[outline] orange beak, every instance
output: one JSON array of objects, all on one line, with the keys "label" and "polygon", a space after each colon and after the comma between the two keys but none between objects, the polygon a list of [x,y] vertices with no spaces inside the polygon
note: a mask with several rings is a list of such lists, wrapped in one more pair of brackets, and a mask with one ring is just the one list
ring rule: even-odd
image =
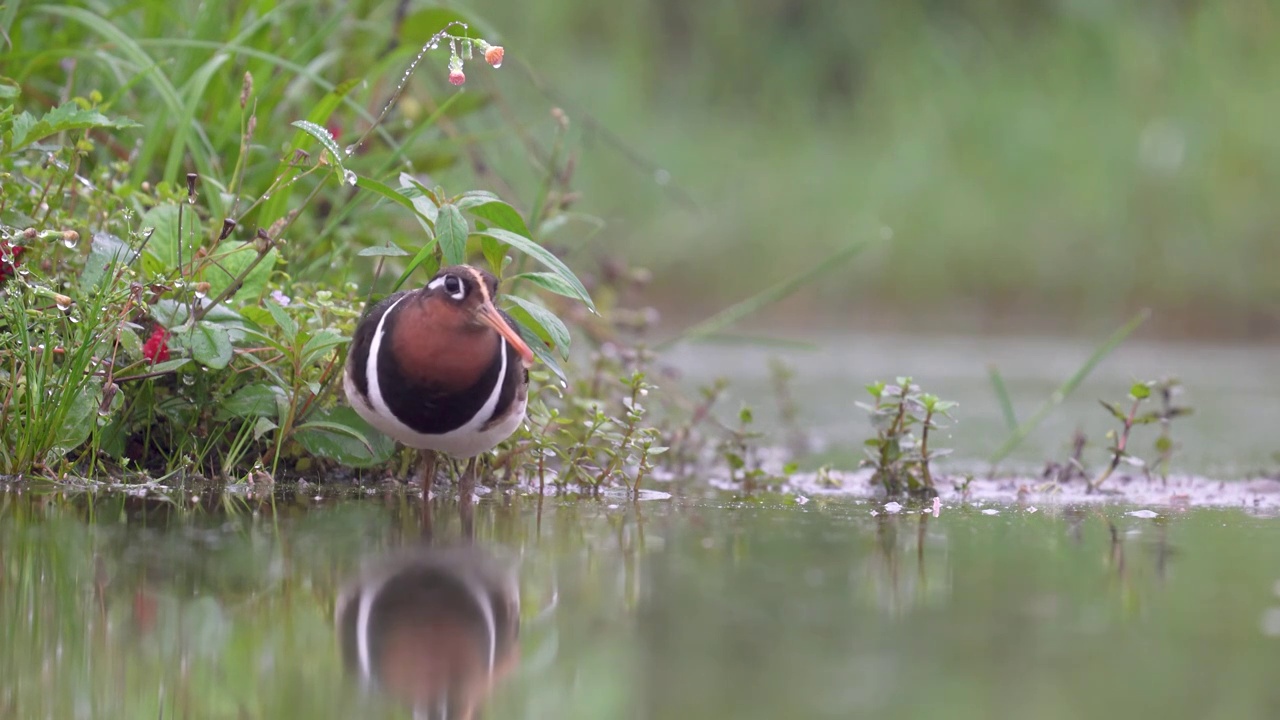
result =
[{"label": "orange beak", "polygon": [[480,321],[492,328],[510,343],[519,354],[526,368],[532,366],[534,359],[534,355],[531,349],[520,336],[518,332],[502,316],[491,302],[487,301],[480,306],[478,316]]}]

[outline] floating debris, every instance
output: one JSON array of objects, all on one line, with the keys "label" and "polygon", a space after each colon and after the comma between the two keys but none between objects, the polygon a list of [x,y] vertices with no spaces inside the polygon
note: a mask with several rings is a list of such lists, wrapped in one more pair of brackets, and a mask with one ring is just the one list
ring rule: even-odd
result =
[{"label": "floating debris", "polygon": [[1158,513],[1147,509],[1138,510],[1127,512],[1126,515],[1144,519],[1151,519],[1159,517]]}]

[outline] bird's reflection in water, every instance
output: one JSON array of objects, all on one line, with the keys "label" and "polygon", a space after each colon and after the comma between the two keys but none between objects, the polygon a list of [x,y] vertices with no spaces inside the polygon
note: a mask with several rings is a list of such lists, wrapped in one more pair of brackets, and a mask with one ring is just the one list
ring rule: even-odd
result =
[{"label": "bird's reflection in water", "polygon": [[420,547],[376,563],[351,582],[338,600],[336,619],[345,666],[363,682],[414,708],[415,717],[433,720],[462,720],[477,717],[481,706],[496,683],[514,667],[518,659],[519,597],[515,568],[476,545],[447,548]]}]

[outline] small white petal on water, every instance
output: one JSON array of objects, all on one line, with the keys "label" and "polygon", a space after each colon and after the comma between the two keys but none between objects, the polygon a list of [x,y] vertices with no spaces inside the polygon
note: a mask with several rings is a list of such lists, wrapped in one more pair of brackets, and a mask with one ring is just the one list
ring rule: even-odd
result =
[{"label": "small white petal on water", "polygon": [[1035,506],[1029,506],[1026,511],[1030,514],[1033,514],[1039,511],[1038,510]]},{"label": "small white petal on water", "polygon": [[804,505],[809,502],[809,498],[802,496],[797,496],[795,500],[796,504],[800,505]]},{"label": "small white petal on water", "polygon": [[1144,519],[1152,519],[1160,516],[1156,512],[1144,509],[1145,510],[1139,510],[1127,512],[1126,515]]},{"label": "small white petal on water", "polygon": [[993,516],[999,514],[999,510],[993,508],[983,509],[982,512],[983,515]]},{"label": "small white petal on water", "polygon": [[884,504],[884,510],[888,513],[892,514],[900,512],[902,510],[903,506],[899,503],[892,501]]}]

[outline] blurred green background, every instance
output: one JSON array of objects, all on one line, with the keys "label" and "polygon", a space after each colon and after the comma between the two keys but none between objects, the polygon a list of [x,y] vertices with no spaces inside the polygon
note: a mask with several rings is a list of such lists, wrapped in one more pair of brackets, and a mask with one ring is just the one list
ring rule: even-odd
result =
[{"label": "blurred green background", "polygon": [[[875,239],[872,250],[768,313],[776,327],[1096,333],[1109,330],[1140,306],[1157,311],[1144,332],[1209,339],[1267,339],[1280,336],[1280,245],[1274,189],[1280,177],[1278,3],[1266,0],[1147,2],[1103,0],[887,0],[863,2],[808,0],[638,0],[633,2],[470,0],[443,4],[508,51],[499,72],[472,61],[463,89],[445,84],[446,49],[427,54],[381,131],[406,143],[403,156],[450,188],[490,187],[526,211],[536,202],[557,128],[551,108],[564,108],[570,128],[558,155],[570,185],[583,196],[571,209],[607,221],[587,245],[591,223],[552,241],[579,252],[568,261],[587,274],[600,257],[620,257],[653,269],[654,301],[672,327],[704,315],[807,268],[854,240]],[[112,111],[143,121],[145,140],[131,179],[156,181],[161,158],[169,181],[194,168],[208,180],[231,168],[241,128],[236,101],[244,71],[253,72],[261,126],[249,159],[247,192],[262,192],[285,149],[279,140],[336,85],[351,79],[354,88],[329,123],[350,143],[384,106],[417,49],[449,16],[436,1],[164,3],[87,0],[82,6],[11,0],[0,14],[0,72],[23,85],[23,107],[34,111],[100,89]],[[380,241],[387,225],[375,217],[318,239],[305,259],[349,268],[344,251]],[[401,168],[377,165],[385,149],[375,137],[354,169],[393,181]],[[427,122],[431,111],[457,93],[454,133]],[[315,277],[297,257],[289,257],[295,277]],[[114,149],[123,156],[137,135],[124,133]],[[490,174],[470,177],[477,151]]]},{"label": "blurred green background", "polygon": [[848,2],[809,0],[643,0],[635,2],[477,0],[455,6],[475,9],[500,31],[510,59],[533,69],[545,94],[516,71],[494,76],[528,123],[545,125],[546,102],[563,104],[582,140],[576,178],[590,208],[608,218],[607,246],[654,269],[659,306],[670,316],[708,311],[819,261],[826,253],[856,238],[892,238],[773,313],[773,320],[883,328],[1096,332],[1145,305],[1157,310],[1151,327],[1163,335],[1260,339],[1280,334],[1280,239],[1275,237],[1280,151],[1274,120],[1280,110],[1280,51],[1276,51],[1277,3],[1262,0],[1227,3],[1078,0],[1030,3],[983,0]]}]

